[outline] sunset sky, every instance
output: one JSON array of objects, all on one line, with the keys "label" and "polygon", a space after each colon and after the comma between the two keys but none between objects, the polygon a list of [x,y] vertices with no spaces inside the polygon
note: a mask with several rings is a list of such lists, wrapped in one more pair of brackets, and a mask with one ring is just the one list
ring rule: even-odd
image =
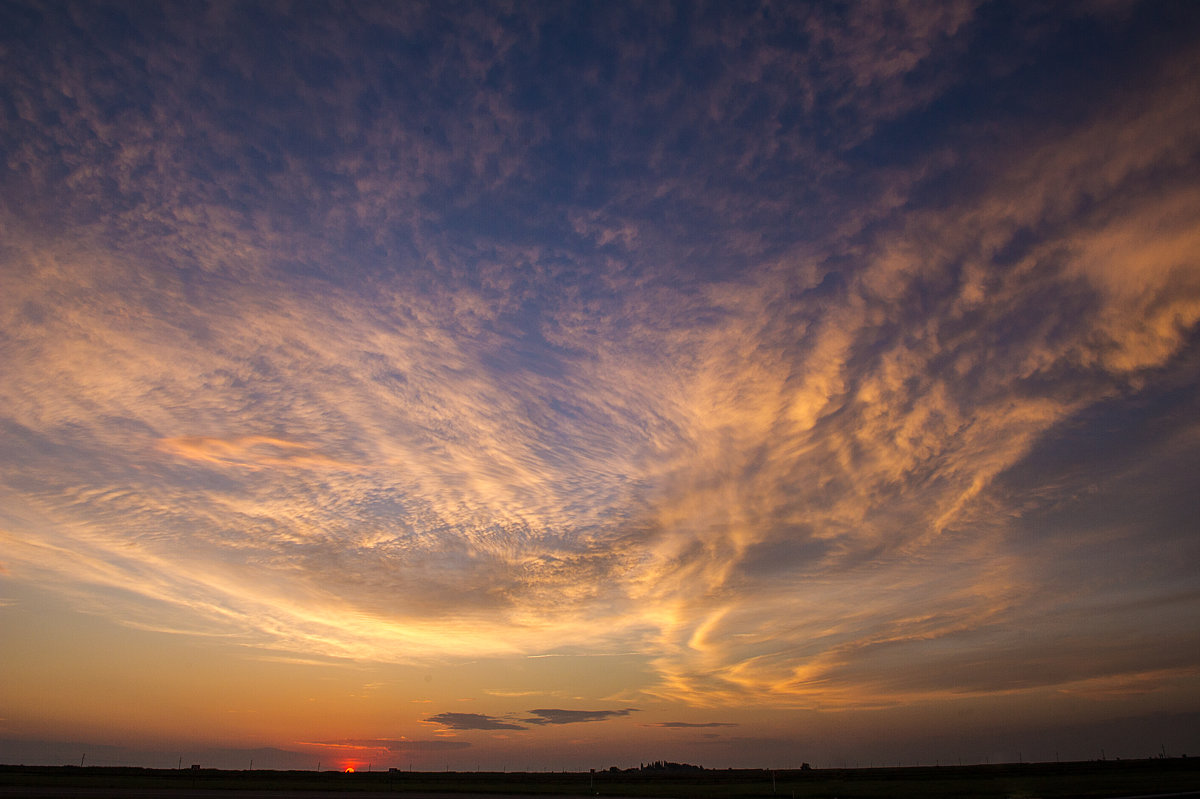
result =
[{"label": "sunset sky", "polygon": [[792,2],[3,2],[0,6],[0,762],[257,768],[584,769],[668,759],[717,767],[775,767],[1200,755],[1200,2]]}]

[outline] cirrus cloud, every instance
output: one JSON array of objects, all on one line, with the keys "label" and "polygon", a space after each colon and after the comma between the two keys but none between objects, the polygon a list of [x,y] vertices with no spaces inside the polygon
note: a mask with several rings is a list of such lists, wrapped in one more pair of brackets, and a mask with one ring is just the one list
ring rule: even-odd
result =
[{"label": "cirrus cloud", "polygon": [[[0,536],[5,581],[45,587],[70,605],[135,627],[271,648],[301,658],[394,664],[634,653],[650,665],[622,693],[598,692],[580,702],[845,709],[994,695],[1188,683],[1196,596],[1193,514],[1200,309],[1200,94],[1195,11],[1139,2],[1100,9],[997,9],[966,3],[846,9],[757,6],[524,8],[505,15],[425,5],[328,9],[168,6],[151,13],[14,3],[4,10],[0,200]],[[442,713],[425,720],[453,730],[513,730],[622,717],[624,710],[541,709],[506,715]],[[490,683],[473,689],[502,701],[531,691]]]}]

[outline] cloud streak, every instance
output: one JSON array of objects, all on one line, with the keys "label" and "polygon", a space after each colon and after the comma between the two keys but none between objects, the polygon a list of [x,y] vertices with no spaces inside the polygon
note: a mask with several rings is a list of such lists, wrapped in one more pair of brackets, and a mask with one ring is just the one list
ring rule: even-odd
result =
[{"label": "cloud streak", "polygon": [[699,723],[681,722],[664,722],[653,725],[658,727],[686,729],[701,728],[735,727],[739,724],[726,722],[703,722]]},{"label": "cloud streak", "polygon": [[614,710],[535,709],[527,712],[533,715],[511,720],[498,718],[484,714],[449,712],[440,713],[426,719],[426,722],[439,724],[449,729],[460,730],[520,730],[529,729],[528,725],[540,726],[551,725],[562,725],[603,721],[613,718],[625,717],[637,711],[637,707]]},{"label": "cloud streak", "polygon": [[405,738],[381,738],[377,739],[348,739],[337,741],[306,742],[302,745],[338,750],[402,753],[407,752],[450,751],[471,748],[471,742],[456,740],[413,740]]}]

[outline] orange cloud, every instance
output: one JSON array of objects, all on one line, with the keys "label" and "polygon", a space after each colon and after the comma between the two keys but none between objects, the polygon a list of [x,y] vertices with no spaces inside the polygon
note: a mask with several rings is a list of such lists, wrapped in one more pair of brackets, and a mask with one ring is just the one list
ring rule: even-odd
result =
[{"label": "orange cloud", "polygon": [[322,455],[309,445],[266,436],[243,436],[229,439],[195,436],[161,439],[158,446],[164,451],[181,457],[221,466],[232,466],[248,469],[275,468],[346,470],[360,468],[352,464]]}]

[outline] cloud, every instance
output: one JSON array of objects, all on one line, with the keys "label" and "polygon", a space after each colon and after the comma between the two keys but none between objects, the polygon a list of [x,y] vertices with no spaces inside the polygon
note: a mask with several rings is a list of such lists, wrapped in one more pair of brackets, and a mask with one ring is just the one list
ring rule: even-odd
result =
[{"label": "cloud", "polygon": [[462,730],[516,730],[527,729],[523,726],[495,717],[483,714],[450,712],[444,712],[426,719],[427,722],[439,724],[449,729]]},{"label": "cloud", "polygon": [[334,741],[306,742],[302,745],[329,748],[397,752],[446,751],[470,748],[471,742],[455,740],[413,740],[405,738],[376,738],[374,739],[346,739]]},{"label": "cloud", "polygon": [[465,730],[475,730],[528,729],[525,724],[540,725],[558,725],[602,721],[612,718],[626,716],[637,711],[636,707],[617,710],[577,710],[555,709],[536,709],[528,711],[534,716],[517,719],[520,723],[482,714],[446,712],[430,717],[425,721],[440,724],[450,729]]},{"label": "cloud", "polygon": [[736,723],[720,722],[688,723],[690,722],[662,722],[646,726],[662,727],[665,728],[705,728],[728,727],[733,727],[740,726]]},{"label": "cloud", "polygon": [[319,455],[304,444],[265,436],[244,436],[232,439],[221,439],[209,437],[181,437],[162,440],[159,445],[165,452],[218,466],[233,466],[250,469],[273,467],[353,469],[353,465]]},{"label": "cloud", "polygon": [[592,710],[536,709],[528,711],[535,715],[521,720],[528,723],[538,725],[556,725],[600,721],[616,717],[628,716],[639,709],[636,708],[627,708],[618,710]]}]

